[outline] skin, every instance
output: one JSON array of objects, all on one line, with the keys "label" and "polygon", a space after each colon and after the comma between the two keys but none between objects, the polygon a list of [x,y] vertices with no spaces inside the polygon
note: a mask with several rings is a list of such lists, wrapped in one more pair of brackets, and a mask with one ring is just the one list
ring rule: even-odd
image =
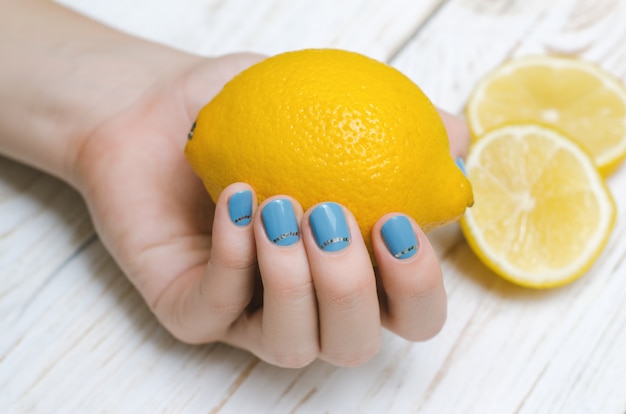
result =
[{"label": "skin", "polygon": [[[439,262],[424,232],[410,219],[420,247],[416,255],[403,261],[390,255],[379,232],[386,219],[402,212],[391,212],[376,223],[372,235],[378,269],[373,269],[354,217],[344,208],[352,239],[346,250],[327,253],[316,246],[308,220],[311,210],[303,211],[297,200],[291,198],[302,230],[299,242],[287,247],[275,245],[268,240],[259,215],[267,201],[255,207],[252,224],[239,228],[230,221],[226,204],[231,194],[250,187],[244,183],[233,184],[213,203],[182,155],[187,133],[199,109],[233,76],[263,56],[239,54],[210,58],[191,55],[117,32],[51,2],[35,0],[0,0],[0,52],[4,58],[0,70],[0,153],[63,179],[83,195],[101,240],[159,320],[176,338],[188,343],[223,342],[250,351],[266,362],[285,367],[302,367],[317,359],[341,366],[363,365],[379,351],[381,326],[413,342],[429,339],[442,328],[446,315],[446,296]],[[470,137],[463,121],[442,111],[454,158],[464,155]]]}]

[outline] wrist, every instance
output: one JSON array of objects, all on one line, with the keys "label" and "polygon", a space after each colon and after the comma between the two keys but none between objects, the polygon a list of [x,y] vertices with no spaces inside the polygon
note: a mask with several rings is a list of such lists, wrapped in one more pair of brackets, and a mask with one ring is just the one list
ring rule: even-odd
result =
[{"label": "wrist", "polygon": [[[20,0],[3,2],[4,8],[10,11],[0,18],[0,50],[7,58],[0,67],[0,100],[5,108],[0,115],[0,152],[8,156],[57,176],[76,186],[75,164],[84,141],[99,125],[140,98],[152,85],[194,65],[199,58],[123,34],[47,1]],[[28,30],[35,27],[39,30]]]}]

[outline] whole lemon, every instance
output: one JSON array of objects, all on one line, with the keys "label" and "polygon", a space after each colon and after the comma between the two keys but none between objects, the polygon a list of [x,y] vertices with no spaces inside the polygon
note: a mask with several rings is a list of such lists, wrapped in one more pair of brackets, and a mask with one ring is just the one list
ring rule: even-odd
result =
[{"label": "whole lemon", "polygon": [[334,201],[345,205],[356,217],[371,253],[370,232],[376,220],[388,212],[401,212],[412,216],[426,231],[458,218],[473,201],[471,186],[450,155],[446,131],[437,111],[419,87],[394,68],[356,53],[331,49],[309,49],[280,54],[257,63],[233,78],[200,112],[185,149],[186,157],[214,201],[228,184],[245,181],[254,188],[260,202],[270,196],[282,194],[293,196],[306,209],[319,202]]}]

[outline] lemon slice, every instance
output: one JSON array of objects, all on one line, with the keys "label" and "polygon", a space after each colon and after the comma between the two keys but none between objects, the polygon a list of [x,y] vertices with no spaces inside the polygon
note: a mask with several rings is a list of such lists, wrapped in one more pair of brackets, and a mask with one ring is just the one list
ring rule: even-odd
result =
[{"label": "lemon slice", "polygon": [[626,155],[626,89],[623,84],[596,65],[579,59],[550,56],[532,56],[508,61],[483,78],[477,85],[468,102],[466,113],[472,134],[477,137],[494,128],[509,123],[537,123],[546,124],[562,132],[573,139],[589,152],[601,173],[606,176],[616,168]]},{"label": "lemon slice", "polygon": [[474,189],[475,204],[461,220],[461,228],[471,248],[488,267],[503,277],[519,285],[536,288],[546,288],[562,285],[579,277],[589,268],[605,246],[615,221],[616,209],[614,202],[602,178],[587,154],[570,139],[547,127],[527,124],[506,126],[490,131],[473,145],[466,162],[466,171]]}]

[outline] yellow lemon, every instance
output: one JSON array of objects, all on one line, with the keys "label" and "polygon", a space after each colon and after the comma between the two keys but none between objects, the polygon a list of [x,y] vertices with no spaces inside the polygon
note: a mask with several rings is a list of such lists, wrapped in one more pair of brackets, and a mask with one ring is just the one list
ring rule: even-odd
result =
[{"label": "yellow lemon", "polygon": [[489,130],[507,123],[540,123],[548,125],[570,137],[590,153],[596,165],[603,175],[607,175],[616,168],[626,155],[626,88],[615,78],[596,65],[579,59],[551,56],[534,56],[509,60],[483,78],[476,87],[470,98],[466,109],[468,121],[474,137],[480,136]]},{"label": "yellow lemon", "polygon": [[466,170],[474,189],[475,204],[461,220],[461,228],[470,246],[488,267],[505,278],[519,285],[536,288],[546,288],[562,285],[582,275],[594,262],[607,242],[615,221],[616,208],[602,178],[588,155],[573,141],[554,130],[542,126],[526,124],[505,126],[488,132],[473,145],[466,162]]},{"label": "yellow lemon", "polygon": [[235,77],[200,112],[185,150],[186,157],[214,200],[227,185],[236,182],[247,182],[254,188],[260,201],[270,196],[283,194],[293,196],[306,209],[320,202],[333,201],[343,204],[354,213],[369,248],[371,228],[378,218],[388,212],[402,212],[411,216],[426,230],[458,218],[472,202],[471,186],[450,155],[446,131],[437,111],[418,86],[392,67],[356,53],[330,49],[309,49],[276,55],[252,66]]}]

